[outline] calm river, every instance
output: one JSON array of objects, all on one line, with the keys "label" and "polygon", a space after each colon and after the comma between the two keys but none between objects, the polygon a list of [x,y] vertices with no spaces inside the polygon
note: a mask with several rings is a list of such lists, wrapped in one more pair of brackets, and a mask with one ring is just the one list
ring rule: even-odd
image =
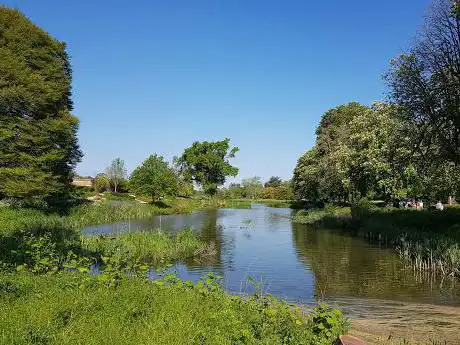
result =
[{"label": "calm river", "polygon": [[448,278],[442,279],[407,269],[396,254],[391,250],[368,244],[366,241],[325,229],[313,230],[304,225],[292,223],[289,218],[292,210],[285,208],[270,208],[260,204],[253,204],[251,209],[222,209],[199,212],[187,215],[156,216],[149,219],[94,226],[83,229],[85,233],[107,233],[121,231],[150,231],[156,229],[173,233],[187,226],[192,228],[203,236],[207,241],[216,243],[216,254],[202,262],[192,260],[178,264],[172,268],[181,278],[197,280],[210,271],[222,276],[225,287],[232,292],[252,292],[255,286],[263,291],[286,299],[293,302],[308,304],[323,299],[341,302],[358,299],[367,298],[396,301],[460,306],[460,290],[458,284]]}]

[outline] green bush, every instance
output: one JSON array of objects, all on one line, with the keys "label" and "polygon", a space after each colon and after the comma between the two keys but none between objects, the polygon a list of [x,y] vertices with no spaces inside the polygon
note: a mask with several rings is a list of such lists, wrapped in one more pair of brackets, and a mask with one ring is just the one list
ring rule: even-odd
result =
[{"label": "green bush", "polygon": [[353,222],[358,223],[370,216],[372,210],[376,209],[376,205],[372,203],[365,197],[363,197],[356,202],[352,204],[351,209],[351,213],[353,221]]}]

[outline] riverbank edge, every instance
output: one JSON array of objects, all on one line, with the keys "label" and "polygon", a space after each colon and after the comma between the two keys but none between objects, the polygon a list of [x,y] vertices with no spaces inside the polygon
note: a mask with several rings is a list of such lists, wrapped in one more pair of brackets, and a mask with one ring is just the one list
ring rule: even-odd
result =
[{"label": "riverbank edge", "polygon": [[460,277],[460,208],[454,207],[448,208],[441,212],[434,210],[419,210],[388,208],[380,208],[370,204],[366,200],[349,207],[337,207],[331,206],[320,209],[301,210],[295,213],[291,218],[293,222],[307,225],[316,229],[326,228],[345,232],[353,236],[362,238],[372,243],[378,243],[394,250],[411,268],[422,271],[433,271],[445,276]]}]

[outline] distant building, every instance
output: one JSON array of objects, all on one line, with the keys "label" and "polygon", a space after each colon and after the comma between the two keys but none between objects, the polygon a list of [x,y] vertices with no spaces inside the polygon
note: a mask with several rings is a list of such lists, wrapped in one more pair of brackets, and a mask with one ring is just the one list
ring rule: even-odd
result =
[{"label": "distant building", "polygon": [[94,178],[90,177],[77,177],[73,179],[72,184],[72,185],[80,187],[93,187],[94,183]]}]

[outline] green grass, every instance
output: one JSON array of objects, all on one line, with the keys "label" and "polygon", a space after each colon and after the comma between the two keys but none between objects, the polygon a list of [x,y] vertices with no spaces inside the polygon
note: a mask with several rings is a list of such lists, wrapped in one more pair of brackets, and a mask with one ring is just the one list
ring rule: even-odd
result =
[{"label": "green grass", "polygon": [[108,257],[119,257],[133,262],[151,264],[165,263],[197,256],[208,255],[213,255],[212,246],[208,245],[203,241],[190,229],[185,229],[175,236],[171,236],[158,231],[120,233],[112,235],[92,236],[82,236],[81,241],[83,249],[88,252],[95,253],[99,256]]},{"label": "green grass", "polygon": [[280,208],[288,208],[292,206],[292,200],[264,199],[225,199],[225,208],[243,208],[247,209],[251,208],[251,203],[258,203],[263,204],[269,207]]},{"label": "green grass", "polygon": [[124,220],[148,218],[154,215],[177,214],[190,213],[195,210],[210,208],[215,208],[223,205],[222,200],[206,199],[179,199],[167,200],[163,203],[149,204],[143,204],[136,202],[130,202],[117,204],[113,204],[109,201],[100,203],[88,203],[72,207],[60,213],[52,213],[34,209],[20,208],[0,207],[0,237],[20,231],[25,231],[30,232],[38,229],[66,227],[78,230],[85,226],[99,224],[111,223]]},{"label": "green grass", "polygon": [[103,198],[107,200],[122,201],[134,201],[135,199],[135,197],[130,193],[118,193],[108,192],[104,192],[102,195]]},{"label": "green grass", "polygon": [[55,344],[114,345],[131,344],[180,345],[271,344],[306,344],[333,344],[339,334],[345,332],[347,327],[340,312],[322,307],[309,314],[272,298],[230,296],[209,280],[195,285],[175,279],[167,279],[153,283],[137,278],[126,279],[115,287],[108,288],[98,283],[96,279],[81,274],[61,272],[57,274],[41,276],[22,273],[0,276],[0,344]]},{"label": "green grass", "polygon": [[190,230],[182,231],[173,237],[157,231],[124,233],[119,233],[108,236],[86,236],[81,234],[79,230],[82,226],[89,224],[108,223],[122,219],[137,218],[151,215],[152,206],[139,204],[124,204],[115,206],[108,204],[88,204],[71,209],[68,215],[46,214],[42,211],[30,209],[13,209],[4,207],[0,208],[0,266],[5,265],[11,269],[15,267],[24,267],[32,271],[40,273],[61,269],[71,261],[79,262],[83,259],[102,261],[102,257],[110,258],[111,262],[123,263],[124,267],[134,264],[158,265],[193,257],[201,260],[212,256],[215,251],[213,244],[207,244]]},{"label": "green grass", "polygon": [[293,222],[304,224],[312,226],[319,228],[346,228],[350,225],[351,219],[351,211],[349,207],[325,207],[327,208],[319,209],[301,210],[297,212],[293,217]]}]

